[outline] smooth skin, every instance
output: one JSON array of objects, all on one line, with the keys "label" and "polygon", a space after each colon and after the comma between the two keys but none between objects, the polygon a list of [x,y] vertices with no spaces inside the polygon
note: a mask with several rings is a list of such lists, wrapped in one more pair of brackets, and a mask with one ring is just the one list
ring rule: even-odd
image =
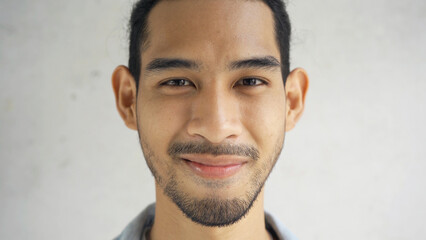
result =
[{"label": "smooth skin", "polygon": [[[127,127],[134,130],[138,130],[146,160],[161,178],[156,180],[156,217],[149,237],[154,240],[171,239],[271,239],[265,228],[263,203],[264,193],[263,187],[251,209],[240,221],[225,227],[207,227],[194,222],[185,216],[172,200],[163,191],[171,172],[179,182],[178,190],[194,198],[200,199],[210,196],[220,199],[243,198],[250,187],[254,172],[261,174],[256,177],[266,179],[273,167],[283,144],[285,133],[293,128],[302,114],[309,81],[305,70],[297,68],[290,73],[284,88],[279,66],[262,67],[244,66],[232,69],[233,63],[250,59],[266,58],[280,60],[280,54],[275,37],[272,11],[262,1],[195,0],[179,0],[177,1],[163,1],[153,8],[148,18],[149,35],[147,48],[142,52],[142,61],[140,81],[138,91],[135,81],[126,66],[118,66],[111,77],[117,108]],[[246,144],[257,147],[260,154],[259,161],[250,161],[236,174],[228,179],[203,179],[189,171],[183,164],[174,162],[167,154],[168,146],[174,142],[204,142],[214,144]],[[147,69],[150,62],[158,58],[167,59],[181,59],[193,63],[192,67],[184,66],[152,70]],[[219,187],[212,189],[208,183],[221,183]]]}]

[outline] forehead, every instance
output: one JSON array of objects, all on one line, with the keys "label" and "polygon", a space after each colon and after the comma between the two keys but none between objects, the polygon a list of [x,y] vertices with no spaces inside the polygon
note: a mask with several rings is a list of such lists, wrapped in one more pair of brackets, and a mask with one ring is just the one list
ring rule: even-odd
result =
[{"label": "forehead", "polygon": [[148,46],[142,55],[142,63],[150,58],[159,57],[184,57],[196,59],[202,62],[210,61],[215,64],[220,64],[232,60],[258,55],[271,55],[279,59],[279,50],[275,39],[274,22],[272,12],[266,4],[261,1],[227,0],[174,0],[170,1],[162,1],[153,8],[148,18]]}]

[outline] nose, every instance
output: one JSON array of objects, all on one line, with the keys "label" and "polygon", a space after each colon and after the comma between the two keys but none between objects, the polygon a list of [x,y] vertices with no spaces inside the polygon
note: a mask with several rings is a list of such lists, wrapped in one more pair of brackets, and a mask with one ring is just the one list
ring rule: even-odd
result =
[{"label": "nose", "polygon": [[238,137],[242,132],[242,125],[240,119],[240,112],[237,97],[225,91],[215,90],[207,91],[203,92],[200,92],[192,104],[191,118],[187,126],[188,135],[201,137],[212,143],[220,143],[225,140]]}]

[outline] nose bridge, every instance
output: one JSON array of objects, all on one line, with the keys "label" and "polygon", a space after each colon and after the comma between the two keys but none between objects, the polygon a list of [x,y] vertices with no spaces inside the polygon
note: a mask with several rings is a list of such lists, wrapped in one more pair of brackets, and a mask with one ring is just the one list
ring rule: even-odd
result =
[{"label": "nose bridge", "polygon": [[229,137],[235,137],[241,134],[240,116],[238,102],[230,91],[226,91],[223,87],[216,85],[212,85],[210,88],[204,89],[199,93],[195,101],[193,102],[191,119],[188,125],[188,131],[190,135],[199,135],[213,143],[219,143]]},{"label": "nose bridge", "polygon": [[232,100],[230,94],[220,90],[216,88],[212,91],[208,91],[210,92],[206,94],[206,98],[204,99],[205,107],[201,107],[201,111],[205,113],[204,121],[209,122],[213,126],[217,124],[217,127],[221,127],[230,122],[234,121],[236,110],[234,108],[235,102],[234,104]]}]

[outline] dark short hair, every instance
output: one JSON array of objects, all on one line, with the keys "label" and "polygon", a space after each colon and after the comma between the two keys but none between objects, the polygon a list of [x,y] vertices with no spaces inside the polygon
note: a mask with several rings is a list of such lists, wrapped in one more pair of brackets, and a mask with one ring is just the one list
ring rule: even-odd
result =
[{"label": "dark short hair", "polygon": [[[141,56],[143,48],[147,46],[148,30],[147,21],[149,13],[155,5],[162,0],[139,0],[134,4],[129,23],[130,36],[129,37],[129,69],[136,82],[136,86],[138,87],[139,83],[141,68]],[[261,0],[269,6],[273,13],[275,28],[276,40],[280,51],[281,71],[284,85],[290,70],[289,61],[289,51],[291,30],[291,26],[284,2],[281,0]]]}]

